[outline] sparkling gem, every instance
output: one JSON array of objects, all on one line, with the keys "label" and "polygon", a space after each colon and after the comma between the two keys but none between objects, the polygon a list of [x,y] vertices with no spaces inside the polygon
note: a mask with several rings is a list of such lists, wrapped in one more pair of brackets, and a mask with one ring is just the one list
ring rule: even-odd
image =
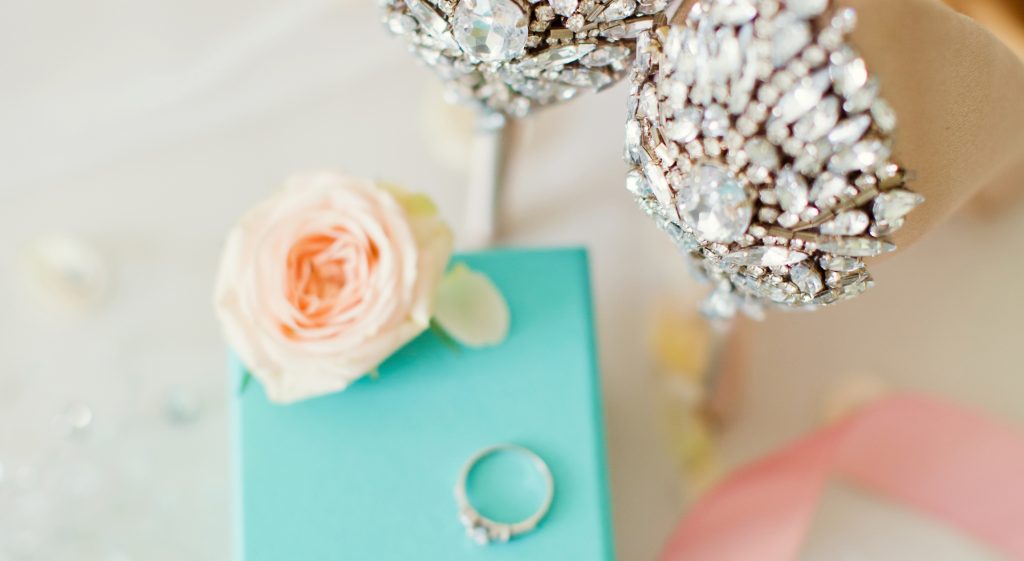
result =
[{"label": "sparkling gem", "polygon": [[[626,21],[600,32],[601,35],[608,38],[618,40],[637,38],[640,34],[651,29],[653,25],[653,18],[649,17],[643,17],[641,18],[636,18]],[[580,19],[582,29],[582,16]]]},{"label": "sparkling gem", "polygon": [[830,83],[827,71],[822,70],[812,76],[803,79],[784,95],[775,108],[774,113],[782,122],[788,124],[794,122],[819,104]]},{"label": "sparkling gem", "polygon": [[556,14],[563,16],[571,16],[576,10],[578,6],[578,0],[549,0],[551,6]]},{"label": "sparkling gem", "polygon": [[613,79],[608,74],[597,71],[591,71],[584,68],[575,68],[561,72],[558,79],[565,83],[580,87],[586,87],[599,89],[611,83]]},{"label": "sparkling gem", "polygon": [[621,20],[630,16],[636,11],[637,5],[636,0],[613,0],[599,16],[598,21],[607,22]]},{"label": "sparkling gem", "polygon": [[777,29],[772,39],[772,61],[775,67],[779,68],[784,66],[791,60],[805,47],[811,42],[811,30],[810,23],[804,20],[796,20],[783,24],[781,28]]},{"label": "sparkling gem", "polygon": [[650,191],[642,171],[634,168],[627,173],[626,180],[626,187],[629,192],[636,196],[644,196]]},{"label": "sparkling gem", "polygon": [[709,106],[704,114],[703,131],[707,136],[719,138],[724,137],[729,128],[730,122],[729,116],[726,110],[718,104]]},{"label": "sparkling gem", "polygon": [[894,109],[884,100],[878,99],[871,105],[871,112],[875,122],[880,129],[884,132],[891,133],[895,128],[897,123],[897,119]]},{"label": "sparkling gem", "polygon": [[640,149],[640,162],[649,185],[655,196],[661,204],[667,206],[671,205],[672,199],[672,195],[670,187],[664,172],[658,164],[656,160],[650,155],[646,149]]},{"label": "sparkling gem", "polygon": [[902,189],[896,189],[880,194],[875,200],[873,206],[873,213],[876,221],[882,224],[893,224],[908,214],[915,208],[925,201],[924,197],[918,194]]},{"label": "sparkling gem", "polygon": [[790,271],[790,277],[793,283],[803,292],[811,296],[815,296],[824,289],[824,284],[821,273],[812,266],[804,263],[801,263],[794,266]]},{"label": "sparkling gem", "polygon": [[[455,38],[449,30],[447,21],[429,4],[424,0],[406,0],[406,4],[413,17],[417,20],[424,30],[444,48],[453,50],[457,50],[460,47]],[[526,21],[524,17],[523,25],[525,34]]]},{"label": "sparkling gem", "polygon": [[740,266],[779,267],[793,265],[808,259],[808,254],[790,250],[786,248],[777,246],[761,246],[732,252],[724,256],[723,260],[728,263]]},{"label": "sparkling gem", "polygon": [[753,204],[744,187],[730,171],[716,164],[706,163],[695,168],[685,181],[685,189],[679,193],[679,210],[684,221],[702,240],[714,242],[731,242],[740,239],[745,233],[751,222],[753,211]]},{"label": "sparkling gem", "polygon": [[866,85],[868,80],[868,75],[866,64],[862,58],[855,58],[840,64],[835,64],[830,67],[830,72],[835,85],[836,91],[841,95],[848,98]]},{"label": "sparkling gem", "polygon": [[713,319],[729,319],[735,316],[739,307],[739,302],[737,297],[729,290],[715,290],[705,299],[701,305],[701,312],[707,317]]},{"label": "sparkling gem", "polygon": [[811,198],[819,208],[830,208],[843,193],[849,185],[845,178],[828,172],[824,172],[816,178],[810,194]]},{"label": "sparkling gem", "polygon": [[711,14],[714,19],[721,23],[736,26],[751,21],[758,13],[755,4],[752,0],[720,0],[712,4]]},{"label": "sparkling gem", "polygon": [[573,15],[566,20],[566,28],[575,33],[580,32],[583,28],[585,24],[585,20],[582,15],[577,13]]},{"label": "sparkling gem", "polygon": [[828,6],[830,0],[787,0],[786,5],[787,9],[801,17],[810,17],[817,16],[823,13]]},{"label": "sparkling gem", "polygon": [[866,231],[870,223],[870,219],[865,212],[857,210],[843,212],[839,214],[832,220],[825,223],[820,226],[821,233],[827,235],[839,235],[843,236],[858,235]]},{"label": "sparkling gem", "polygon": [[812,110],[801,118],[794,126],[794,134],[797,139],[806,142],[814,142],[830,132],[838,121],[840,104],[837,98],[829,96]]},{"label": "sparkling gem", "polygon": [[826,255],[820,259],[820,263],[825,270],[847,273],[857,272],[865,269],[865,264],[859,259],[854,257]]},{"label": "sparkling gem", "polygon": [[844,104],[844,110],[850,113],[858,113],[867,110],[877,98],[879,90],[879,84],[877,80],[873,78],[868,81],[867,85],[862,88],[850,96]]},{"label": "sparkling gem", "polygon": [[[507,61],[520,56],[525,50],[528,31],[528,22],[525,12],[512,0],[460,0],[454,15],[453,24],[456,40],[465,52],[482,61],[489,62]],[[413,0],[421,4],[422,0]]]},{"label": "sparkling gem", "polygon": [[751,164],[765,168],[769,170],[777,168],[780,162],[778,151],[775,146],[763,138],[757,137],[749,140],[746,144],[744,148],[750,160]]},{"label": "sparkling gem", "polygon": [[605,66],[611,64],[624,62],[630,56],[630,50],[628,47],[607,45],[602,45],[581,58],[580,61],[584,66],[593,67]]},{"label": "sparkling gem", "polygon": [[556,68],[575,61],[593,51],[597,46],[593,43],[580,43],[578,44],[552,47],[524,59],[517,65],[520,70],[543,70]]},{"label": "sparkling gem", "polygon": [[668,126],[666,132],[671,139],[682,143],[687,143],[697,138],[700,131],[703,117],[700,109],[695,107],[689,107],[679,114],[675,118]]},{"label": "sparkling gem", "polygon": [[818,244],[818,248],[822,251],[842,256],[859,257],[870,257],[879,255],[893,251],[896,249],[895,245],[889,242],[872,238],[862,237],[844,237],[842,238],[830,238]]},{"label": "sparkling gem", "polygon": [[390,15],[387,20],[388,27],[391,32],[400,35],[414,31],[417,26],[416,20],[411,16],[405,13],[395,12]]},{"label": "sparkling gem", "polygon": [[849,118],[838,124],[832,131],[828,133],[828,140],[832,143],[838,145],[848,145],[858,141],[861,139],[870,126],[872,120],[866,115],[861,115]]},{"label": "sparkling gem", "polygon": [[780,205],[785,212],[795,214],[800,213],[803,209],[807,207],[809,200],[808,186],[806,181],[803,177],[792,170],[787,168],[779,172],[776,179],[776,185],[775,189]]},{"label": "sparkling gem", "polygon": [[879,140],[867,140],[845,148],[833,156],[829,163],[829,170],[835,173],[844,174],[854,171],[865,171],[883,163],[885,159],[889,157],[890,151],[888,147]]}]

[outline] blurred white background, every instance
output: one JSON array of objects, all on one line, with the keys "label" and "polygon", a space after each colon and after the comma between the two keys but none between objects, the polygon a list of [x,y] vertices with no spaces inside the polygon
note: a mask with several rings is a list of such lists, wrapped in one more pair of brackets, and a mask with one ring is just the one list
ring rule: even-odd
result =
[{"label": "blurred white background", "polygon": [[[382,30],[373,3],[350,0],[98,0],[91,2],[0,0],[0,470],[0,560],[223,561],[230,559],[230,448],[223,346],[210,307],[210,289],[222,238],[239,214],[272,192],[292,173],[313,168],[340,168],[429,192],[455,225],[463,212],[465,113],[441,106],[434,78]],[[751,330],[749,385],[736,422],[722,437],[726,464],[736,466],[817,427],[826,398],[847,380],[867,376],[889,387],[937,392],[1024,426],[1022,344],[1024,209],[1020,205],[1001,216],[959,219],[877,269],[878,287],[859,301],[816,315],[777,315]],[[505,215],[511,245],[583,245],[591,249],[601,348],[619,559],[653,560],[683,507],[683,495],[659,425],[648,338],[653,308],[666,298],[690,302],[701,296],[669,242],[640,214],[620,184],[626,167],[620,161],[624,90],[620,87],[540,114],[526,126],[516,154]],[[838,489],[826,499],[805,560],[972,559],[987,557],[979,547],[929,521],[849,490]],[[72,286],[98,287],[101,300],[83,308],[53,269],[68,242],[80,259]]]}]

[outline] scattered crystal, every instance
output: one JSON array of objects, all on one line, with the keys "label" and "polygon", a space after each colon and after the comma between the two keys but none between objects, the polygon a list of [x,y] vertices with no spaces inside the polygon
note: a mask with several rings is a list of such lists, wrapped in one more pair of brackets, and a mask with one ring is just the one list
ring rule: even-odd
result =
[{"label": "scattered crystal", "polygon": [[776,147],[765,139],[760,137],[750,139],[746,144],[744,148],[750,160],[751,164],[768,169],[774,169],[778,167],[780,163],[779,155]]},{"label": "scattered crystal", "polygon": [[844,256],[825,256],[820,260],[823,268],[830,271],[834,271],[842,273],[848,273],[857,272],[865,269],[864,262],[857,258]]},{"label": "scattered crystal", "polygon": [[632,194],[636,196],[646,196],[649,190],[646,180],[641,170],[634,168],[627,173],[626,180],[626,189]]},{"label": "scattered crystal", "polygon": [[702,240],[714,242],[731,242],[737,240],[744,235],[751,222],[753,211],[753,205],[743,186],[733,174],[721,166],[709,162],[699,166],[686,178],[684,190],[679,193],[678,202],[679,210],[684,221]]},{"label": "scattered crystal", "polygon": [[640,149],[640,162],[649,185],[657,200],[663,205],[668,206],[672,204],[671,189],[664,173],[653,157],[648,153],[646,149]]},{"label": "scattered crystal", "polygon": [[635,38],[640,34],[652,28],[653,22],[653,18],[637,18],[622,22],[618,25],[608,28],[600,33],[605,37],[615,39],[631,39]]},{"label": "scattered crystal", "polygon": [[682,143],[687,143],[695,139],[700,132],[703,119],[702,111],[695,107],[691,107],[686,109],[675,118],[668,126],[666,132],[671,139]]},{"label": "scattered crystal", "polygon": [[[525,51],[528,32],[528,20],[526,15],[514,0],[460,0],[456,9],[453,20],[454,36],[460,47],[467,53],[485,62],[496,62],[507,61],[522,55]],[[412,0],[417,3],[423,4],[423,0]]]},{"label": "scattered crystal", "polygon": [[845,148],[832,157],[829,163],[829,171],[840,174],[845,174],[855,171],[866,171],[882,163],[889,157],[890,151],[880,140],[866,140]]},{"label": "scattered crystal", "polygon": [[580,14],[577,13],[570,17],[566,21],[566,28],[575,33],[581,32],[586,23],[584,17]]},{"label": "scattered crystal", "polygon": [[612,78],[608,74],[597,71],[591,71],[584,68],[575,68],[564,70],[559,76],[559,80],[565,83],[580,87],[588,87],[597,89],[601,89],[612,82]]},{"label": "scattered crystal", "polygon": [[836,218],[821,225],[820,230],[822,234],[829,235],[837,235],[844,236],[859,235],[866,231],[870,223],[870,219],[865,212],[857,210],[843,212],[837,215]]},{"label": "scattered crystal", "polygon": [[808,254],[790,250],[784,247],[772,246],[761,246],[732,252],[722,257],[725,262],[739,266],[757,266],[770,268],[794,265],[808,259]]},{"label": "scattered crystal", "polygon": [[847,145],[855,143],[861,139],[870,126],[872,120],[866,115],[861,115],[849,118],[838,124],[828,135],[828,140],[835,145]]},{"label": "scattered crystal", "polygon": [[892,243],[872,238],[862,237],[846,237],[842,238],[830,238],[817,244],[820,250],[842,256],[861,257],[872,257],[893,251],[896,247]]},{"label": "scattered crystal", "polygon": [[784,123],[788,124],[797,120],[821,102],[823,95],[830,85],[828,73],[823,70],[811,76],[803,79],[792,89],[786,93],[778,103],[774,113]]},{"label": "scattered crystal", "polygon": [[627,123],[625,129],[625,154],[627,161],[636,164],[640,163],[640,153],[642,149],[641,144],[641,128],[639,122],[634,119],[630,119]]},{"label": "scattered crystal", "polygon": [[636,11],[637,5],[636,0],[612,0],[601,13],[598,19],[599,21],[606,22],[621,20],[630,16]]},{"label": "scattered crystal", "polygon": [[581,58],[580,61],[583,65],[590,67],[595,67],[604,66],[625,61],[630,56],[630,50],[628,47],[608,45],[601,45]]},{"label": "scattered crystal", "polygon": [[549,0],[551,6],[556,14],[563,16],[571,16],[576,10],[578,6],[578,0]]},{"label": "scattered crystal", "polygon": [[880,194],[875,200],[873,206],[873,213],[875,220],[881,224],[893,224],[908,214],[915,208],[924,202],[924,197],[916,193],[901,189],[896,189]]},{"label": "scattered crystal", "polygon": [[577,60],[596,49],[596,44],[592,43],[579,43],[579,44],[551,47],[531,56],[525,58],[518,64],[518,68],[521,70],[540,69],[538,70],[554,69]]},{"label": "scattered crystal", "polygon": [[876,99],[871,108],[872,116],[876,124],[882,132],[890,133],[894,131],[897,123],[895,112],[889,104],[884,99]]},{"label": "scattered crystal", "polygon": [[753,0],[721,0],[712,4],[711,13],[713,18],[722,23],[735,26],[751,21],[757,14],[757,9]]},{"label": "scattered crystal", "polygon": [[799,213],[808,206],[809,190],[806,181],[803,177],[790,169],[786,168],[779,173],[776,179],[776,192],[780,205],[785,212],[795,214]]},{"label": "scattered crystal", "polygon": [[835,200],[842,196],[843,193],[849,185],[844,177],[833,174],[828,172],[824,172],[816,178],[813,186],[811,190],[810,197],[819,208],[827,208],[832,206]]},{"label": "scattered crystal", "polygon": [[795,123],[793,131],[796,138],[805,142],[813,142],[829,133],[837,123],[839,116],[840,102],[836,97],[829,96]]},{"label": "scattered crystal", "polygon": [[871,78],[865,86],[850,96],[848,98],[844,104],[844,110],[849,113],[858,113],[869,109],[878,96],[879,88],[877,79]]},{"label": "scattered crystal", "polygon": [[821,273],[811,266],[804,263],[800,263],[792,267],[790,271],[790,277],[793,283],[803,292],[811,296],[815,296],[824,289],[824,284]]},{"label": "scattered crystal", "polygon": [[811,28],[810,23],[804,20],[794,20],[776,30],[772,42],[772,61],[775,67],[783,67],[811,42]]},{"label": "scattered crystal", "polygon": [[719,105],[711,105],[704,113],[703,129],[704,133],[708,136],[717,138],[724,137],[729,128],[730,122],[729,116],[726,110]]},{"label": "scattered crystal", "polygon": [[735,316],[739,307],[739,302],[735,295],[729,290],[715,290],[707,297],[701,305],[701,312],[707,317],[713,319],[728,319]]},{"label": "scattered crystal", "polygon": [[807,18],[822,14],[828,6],[830,0],[787,0],[786,5],[787,9],[799,16]]},{"label": "scattered crystal", "polygon": [[866,85],[868,80],[868,74],[865,62],[860,58],[855,58],[841,64],[830,66],[830,72],[837,92],[844,97],[848,98]]},{"label": "scattered crystal", "polygon": [[400,35],[408,33],[415,30],[417,26],[416,20],[408,14],[397,12],[390,14],[387,20],[388,27],[391,32]]}]

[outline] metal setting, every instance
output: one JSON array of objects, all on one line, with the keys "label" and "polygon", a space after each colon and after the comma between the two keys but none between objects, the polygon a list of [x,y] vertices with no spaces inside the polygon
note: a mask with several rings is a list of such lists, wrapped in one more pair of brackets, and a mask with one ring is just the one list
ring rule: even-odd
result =
[{"label": "metal setting", "polygon": [[581,92],[600,90],[623,78],[633,57],[635,36],[653,27],[655,15],[665,9],[667,0],[382,0],[384,23],[393,33],[408,39],[411,51],[435,70],[445,82],[449,101],[470,103],[511,116],[522,117],[539,107],[571,99]]},{"label": "metal setting", "polygon": [[697,273],[715,287],[702,309],[709,317],[727,319],[742,311],[759,318],[766,303],[787,308],[819,308],[859,295],[874,284],[863,259],[895,250],[888,236],[904,225],[904,217],[925,200],[906,188],[906,173],[891,157],[896,118],[892,109],[879,95],[879,83],[846,39],[857,23],[854,10],[834,7],[829,0],[703,0],[693,5],[683,26],[660,26],[639,36],[628,111],[625,158],[632,166],[626,185],[639,204],[691,259]]},{"label": "metal setting", "polygon": [[[474,454],[465,464],[454,490],[455,498],[459,511],[459,519],[466,529],[467,536],[481,545],[487,545],[493,542],[505,543],[516,537],[533,531],[545,517],[550,509],[554,496],[554,480],[549,467],[541,457],[529,449],[514,444],[502,444],[483,449]],[[467,492],[467,482],[470,474],[476,465],[485,458],[500,452],[510,452],[526,457],[540,473],[545,481],[547,492],[544,500],[536,512],[525,519],[514,523],[502,523],[487,518],[480,514],[470,502]]]}]

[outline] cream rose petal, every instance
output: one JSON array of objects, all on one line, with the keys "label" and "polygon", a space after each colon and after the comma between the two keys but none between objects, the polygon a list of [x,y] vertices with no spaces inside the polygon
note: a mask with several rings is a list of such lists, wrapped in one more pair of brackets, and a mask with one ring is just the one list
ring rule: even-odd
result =
[{"label": "cream rose petal", "polygon": [[[429,326],[435,293],[452,251],[451,234],[428,199],[332,172],[293,177],[283,191],[251,209],[229,234],[222,259],[215,291],[215,307],[230,345],[273,401],[286,403],[341,390],[371,371]],[[344,285],[345,304],[337,299],[343,291],[332,292],[312,320],[291,301],[297,290],[306,291],[306,284],[297,284],[289,271],[291,250],[306,239],[319,236],[332,237],[338,245],[326,253],[312,254],[301,250],[295,259],[326,259],[358,274],[348,277],[358,284]],[[350,260],[371,259],[365,249],[373,243],[373,263]],[[306,302],[317,294],[305,294]]]},{"label": "cream rose petal", "polygon": [[452,338],[469,347],[482,347],[501,343],[508,335],[510,324],[510,314],[508,304],[498,289],[488,277],[480,273],[473,271],[463,264],[458,264],[443,278],[439,286],[435,306],[435,320]]}]

